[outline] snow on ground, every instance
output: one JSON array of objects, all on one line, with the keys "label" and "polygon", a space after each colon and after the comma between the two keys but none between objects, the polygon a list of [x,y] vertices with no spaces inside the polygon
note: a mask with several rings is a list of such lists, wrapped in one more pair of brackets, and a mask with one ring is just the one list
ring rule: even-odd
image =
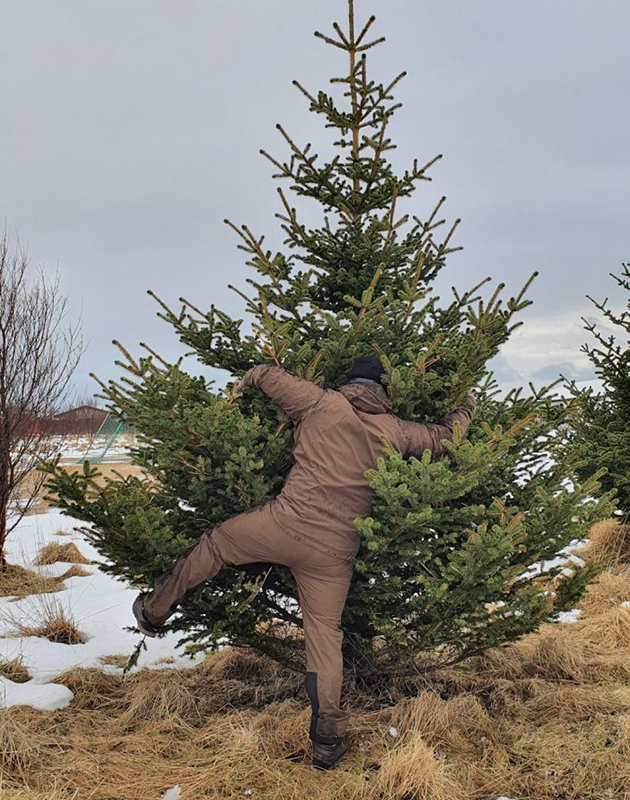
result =
[{"label": "snow on ground", "polygon": [[[17,683],[0,676],[0,707],[23,704],[50,711],[67,705],[73,697],[68,688],[48,682],[68,668],[97,666],[107,672],[121,673],[123,667],[102,663],[99,657],[110,655],[130,656],[141,638],[141,634],[124,630],[126,626],[136,627],[131,608],[139,590],[130,587],[123,581],[102,571],[97,564],[85,564],[83,568],[93,574],[88,577],[73,577],[64,581],[66,589],[55,593],[31,595],[19,600],[0,596],[0,659],[20,658],[32,677],[27,683]],[[57,530],[72,531],[74,525],[84,524],[61,514],[60,510],[51,510],[44,514],[26,516],[7,539],[7,556],[9,563],[22,565],[43,575],[56,576],[66,571],[72,564],[63,562],[38,567],[32,563],[42,546],[52,541],[62,544],[73,540],[85,558],[104,561],[98,552],[78,531],[69,536],[55,536]],[[8,634],[14,620],[35,624],[41,621],[44,609],[53,605],[63,609],[87,638],[87,643],[68,645],[33,636],[12,638]],[[192,658],[184,654],[184,647],[175,648],[181,634],[170,633],[162,637],[146,638],[147,651],[142,650],[135,670],[144,666],[155,668],[193,666],[204,659],[204,653],[198,653]],[[161,659],[169,659],[168,663],[155,663]]]},{"label": "snow on ground", "polygon": [[[92,444],[93,446],[90,455],[93,456],[100,453],[105,446],[108,437],[92,437],[87,435],[69,436],[65,439],[60,441],[59,451],[61,455],[62,463],[74,463],[85,457]],[[105,460],[123,462],[129,460],[128,448],[138,445],[135,437],[131,434],[120,434],[114,441],[107,451]]]},{"label": "snow on ground", "polygon": [[559,612],[558,617],[559,621],[563,623],[571,623],[577,621],[581,613],[581,609],[576,608],[565,612]]}]

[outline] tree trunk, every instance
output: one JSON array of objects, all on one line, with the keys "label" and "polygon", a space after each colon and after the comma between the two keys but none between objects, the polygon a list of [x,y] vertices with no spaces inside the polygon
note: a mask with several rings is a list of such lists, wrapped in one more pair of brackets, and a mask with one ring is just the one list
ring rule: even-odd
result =
[{"label": "tree trunk", "polygon": [[5,500],[0,505],[0,572],[5,572],[7,567],[5,552],[5,545],[7,533],[7,516],[8,506]]}]

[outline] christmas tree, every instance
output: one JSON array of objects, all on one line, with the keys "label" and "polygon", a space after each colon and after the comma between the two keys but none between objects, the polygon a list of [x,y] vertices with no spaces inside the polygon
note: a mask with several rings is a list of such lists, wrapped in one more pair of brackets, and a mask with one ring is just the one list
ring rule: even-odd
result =
[{"label": "christmas tree", "polygon": [[[608,297],[601,303],[588,296],[594,305],[626,340],[620,340],[613,334],[606,336],[595,323],[584,319],[586,329],[593,335],[595,342],[594,346],[583,345],[581,349],[587,354],[603,384],[601,392],[594,392],[592,386],[580,393],[575,381],[570,381],[571,394],[581,402],[574,416],[572,443],[581,462],[577,475],[582,479],[602,465],[607,471],[600,479],[602,491],[616,491],[615,500],[621,513],[627,516],[630,511],[630,294],[627,300],[627,309],[616,315],[608,305]],[[630,293],[630,264],[622,264],[622,275],[610,274],[620,288]]]},{"label": "christmas tree", "polygon": [[[187,352],[204,365],[225,370],[233,377],[226,388],[215,390],[212,381],[186,373],[182,358],[171,364],[147,344],[137,359],[120,342],[122,379],[100,384],[111,409],[125,416],[139,434],[131,455],[146,475],[96,481],[97,469],[85,463],[82,473],[68,474],[54,462],[48,462],[50,492],[62,510],[89,524],[84,533],[107,560],[105,569],[140,587],[150,587],[182,551],[218,522],[276,498],[291,467],[292,423],[262,392],[235,393],[236,380],[257,363],[275,364],[326,389],[343,383],[355,356],[379,355],[387,369],[384,381],[395,414],[412,421],[435,421],[460,404],[473,386],[478,400],[474,421],[464,442],[456,433],[442,458],[404,458],[385,441],[382,458],[368,476],[375,495],[372,516],[354,521],[362,541],[343,620],[346,660],[364,680],[388,672],[457,662],[483,649],[511,642],[573,606],[597,571],[595,565],[564,564],[561,551],[612,510],[609,494],[594,498],[602,471],[594,469],[580,481],[565,447],[573,404],[552,394],[553,383],[524,395],[519,387],[502,396],[487,364],[518,326],[517,314],[531,303],[524,296],[535,274],[504,304],[504,283],[485,290],[489,277],[441,302],[432,285],[456,247],[451,242],[459,220],[448,226],[440,216],[444,196],[424,219],[399,211],[441,155],[396,174],[386,156],[393,147],[387,127],[400,107],[391,94],[405,72],[382,84],[368,77],[367,52],[385,38],[370,38],[374,17],[358,27],[350,0],[347,30],[334,22],[332,35],[314,34],[349,59],[346,73],[330,82],[341,89],[341,98],[293,83],[334,136],[335,156],[322,164],[309,144],[297,144],[280,124],[276,126],[289,151],[286,161],[261,151],[275,169],[285,249],[273,253],[256,232],[228,221],[253,271],[249,293],[233,285],[251,319],[251,331],[213,304],[208,310],[184,298],[175,310],[150,292]],[[186,598],[168,624],[192,650],[215,647],[219,641],[250,646],[289,666],[301,668],[303,658],[296,587],[291,573],[283,566],[253,565],[226,570]],[[322,224],[313,230],[302,223],[287,191],[321,205]]]}]

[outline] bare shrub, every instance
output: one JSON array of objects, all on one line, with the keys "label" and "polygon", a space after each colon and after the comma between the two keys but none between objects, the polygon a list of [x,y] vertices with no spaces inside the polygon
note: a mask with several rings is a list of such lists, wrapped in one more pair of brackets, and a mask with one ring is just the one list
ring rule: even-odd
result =
[{"label": "bare shrub", "polygon": [[[42,268],[31,285],[27,280],[28,256],[19,245],[15,252],[10,252],[6,232],[0,241],[0,570],[6,567],[5,543],[8,535],[37,501],[45,479],[45,473],[35,471],[40,459],[53,458],[59,450],[60,438],[48,436],[45,421],[59,411],[71,392],[71,377],[83,353],[79,332],[80,322],[73,326],[66,326],[67,300],[59,291],[60,278],[58,273],[50,282]],[[8,523],[9,509],[12,521]]]}]

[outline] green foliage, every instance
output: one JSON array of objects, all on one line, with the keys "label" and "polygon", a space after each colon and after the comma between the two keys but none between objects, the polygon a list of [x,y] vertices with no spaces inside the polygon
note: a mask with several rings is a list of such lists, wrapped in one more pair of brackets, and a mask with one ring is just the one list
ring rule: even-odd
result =
[{"label": "green foliage", "polygon": [[[606,467],[607,473],[601,478],[602,489],[608,491],[616,490],[616,500],[620,511],[627,515],[630,511],[630,298],[629,294],[626,309],[617,316],[607,305],[608,297],[601,303],[589,298],[618,332],[618,338],[614,335],[606,336],[599,330],[597,325],[584,319],[585,327],[595,338],[595,346],[584,345],[581,349],[586,352],[603,384],[602,392],[596,393],[591,388],[580,393],[573,381],[570,386],[573,396],[579,398],[580,403],[573,420],[574,435],[572,442],[582,463],[577,473],[582,479],[600,465]],[[630,264],[624,264],[621,276],[610,274],[621,288],[630,293]]]},{"label": "green foliage", "polygon": [[[348,74],[332,81],[344,88],[345,108],[323,91],[314,96],[295,83],[335,135],[340,154],[318,166],[309,146],[300,147],[278,126],[291,151],[284,163],[266,155],[294,193],[322,204],[325,222],[315,230],[306,228],[280,188],[285,252],[271,253],[248,227],[232,225],[256,277],[248,279],[253,297],[234,287],[252,320],[251,331],[212,304],[207,312],[181,297],[181,310],[173,310],[152,294],[184,347],[203,364],[223,369],[236,379],[255,363],[274,363],[329,389],[342,383],[355,357],[379,353],[386,367],[385,381],[395,412],[407,420],[432,421],[454,408],[474,386],[479,406],[465,442],[457,434],[443,459],[404,458],[384,442],[384,454],[368,477],[375,491],[372,516],[355,522],[362,544],[344,617],[347,656],[367,674],[398,668],[411,657],[454,663],[479,650],[514,640],[573,605],[595,572],[576,563],[563,569],[561,552],[572,540],[584,537],[593,521],[611,514],[610,495],[593,498],[602,471],[577,479],[575,458],[566,450],[569,417],[575,413],[575,402],[558,399],[548,385],[523,397],[520,387],[501,398],[487,363],[520,323],[514,317],[531,302],[523,297],[535,274],[504,304],[502,283],[484,298],[485,279],[442,303],[431,286],[449,254],[462,248],[450,246],[457,220],[438,243],[440,201],[424,221],[398,212],[398,203],[410,197],[439,156],[396,176],[384,155],[393,147],[386,129],[399,104],[393,104],[391,91],[402,75],[383,85],[367,79],[366,50],[376,44],[365,39],[374,18],[355,36],[352,1],[348,29],[335,40],[316,34],[349,54]],[[106,569],[138,585],[150,585],[186,547],[221,520],[276,498],[291,467],[292,423],[263,393],[249,390],[237,400],[230,389],[213,390],[211,383],[186,374],[181,360],[171,365],[144,343],[147,355],[135,360],[121,344],[123,378],[101,385],[109,405],[133,424],[140,438],[132,459],[145,470],[146,478],[96,479],[95,468],[70,476],[56,463],[48,463],[50,492],[63,510],[87,523],[86,534],[107,560]],[[269,625],[274,618],[301,625],[295,582],[286,567],[255,565],[226,570],[184,600],[167,628],[182,632],[191,650],[215,646],[221,638],[255,647],[290,666],[301,666],[302,646],[289,627]]]}]

